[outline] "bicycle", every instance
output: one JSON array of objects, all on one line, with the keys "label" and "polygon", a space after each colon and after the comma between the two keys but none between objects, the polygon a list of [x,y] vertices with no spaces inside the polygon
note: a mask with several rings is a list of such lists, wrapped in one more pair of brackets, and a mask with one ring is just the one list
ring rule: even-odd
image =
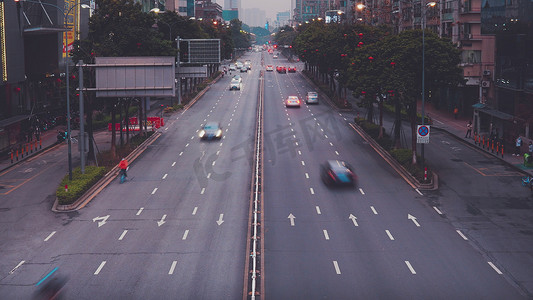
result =
[{"label": "bicycle", "polygon": [[129,167],[125,169],[121,169],[120,172],[120,182],[121,184],[125,182],[127,177],[126,171],[130,168]]}]

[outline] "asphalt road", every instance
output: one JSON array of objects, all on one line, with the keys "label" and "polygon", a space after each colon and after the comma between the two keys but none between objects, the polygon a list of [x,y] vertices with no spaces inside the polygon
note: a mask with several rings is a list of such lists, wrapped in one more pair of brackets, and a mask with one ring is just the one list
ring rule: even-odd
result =
[{"label": "asphalt road", "polygon": [[[312,89],[299,74],[282,74],[270,72],[265,75],[265,145],[271,144],[265,148],[264,200],[265,210],[265,270],[263,274],[266,286],[263,297],[270,299],[519,299],[523,296],[498,272],[497,267],[467,242],[456,228],[427,203],[426,199],[404,182],[347,124],[352,119],[333,111],[325,104],[286,109],[281,101],[291,94],[302,98]],[[329,159],[344,160],[353,165],[359,177],[358,189],[327,189],[320,180],[319,164]],[[417,219],[407,219],[410,214]],[[270,65],[270,56],[265,63]],[[275,59],[273,65],[280,64]]]}]

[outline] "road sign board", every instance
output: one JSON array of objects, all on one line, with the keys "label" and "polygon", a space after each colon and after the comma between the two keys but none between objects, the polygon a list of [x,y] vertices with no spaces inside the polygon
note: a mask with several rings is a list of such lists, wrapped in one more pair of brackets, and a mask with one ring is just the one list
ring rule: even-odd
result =
[{"label": "road sign board", "polygon": [[417,130],[417,143],[421,143],[425,144],[429,143],[430,130],[430,126],[428,125],[418,125]]}]

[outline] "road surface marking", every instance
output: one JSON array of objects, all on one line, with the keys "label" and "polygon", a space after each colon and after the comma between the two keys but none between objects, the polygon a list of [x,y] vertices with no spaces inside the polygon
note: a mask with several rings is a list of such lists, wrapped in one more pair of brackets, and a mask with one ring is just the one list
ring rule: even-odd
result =
[{"label": "road surface marking", "polygon": [[296,135],[293,134],[293,138],[297,139],[296,138]]},{"label": "road surface marking", "polygon": [[212,164],[212,166],[215,166],[216,162],[217,161],[213,161]]},{"label": "road surface marking", "polygon": [[295,129],[291,128],[291,132],[294,132],[294,130]]},{"label": "road surface marking", "polygon": [[315,194],[314,191],[313,187],[312,189],[311,187],[310,190],[311,194]]},{"label": "road surface marking", "polygon": [[205,188],[202,188],[201,193],[202,194],[204,194],[205,190]]},{"label": "road surface marking", "polygon": [[324,132],[324,129],[322,128],[319,129],[323,132]]},{"label": "road surface marking", "polygon": [[324,134],[325,138],[329,138],[327,137],[329,136],[325,135]]},{"label": "road surface marking", "polygon": [[468,240],[468,239],[460,230],[456,230],[456,231],[464,240]]},{"label": "road surface marking", "polygon": [[168,128],[165,128],[165,132],[166,131],[170,128],[166,127]]},{"label": "road surface marking", "polygon": [[167,216],[168,215],[164,214],[161,219],[161,220],[157,222],[158,226],[159,227],[165,223],[166,223],[165,220]]},{"label": "road surface marking", "polygon": [[154,188],[154,189],[151,194],[155,194],[158,189],[159,188]]},{"label": "road surface marking", "polygon": [[194,136],[192,136],[191,139],[192,140],[196,137]]},{"label": "road surface marking", "polygon": [[193,210],[192,215],[196,215],[198,208],[199,207],[195,207]]},{"label": "road surface marking", "polygon": [[168,274],[168,275],[172,275],[175,269],[177,262],[178,261],[173,261],[169,271]]},{"label": "road surface marking", "polygon": [[394,238],[390,232],[389,230],[385,230],[390,239],[390,240],[394,240]]},{"label": "road surface marking", "polygon": [[[177,162],[173,162],[171,166],[174,167],[176,163]],[[182,151],[181,153],[183,153]],[[180,153],[180,155],[181,155],[181,154]]]},{"label": "road surface marking", "polygon": [[9,274],[13,274],[16,269],[17,269],[25,263],[25,261],[23,260],[18,263],[20,264],[16,264],[18,265],[14,267],[9,273]]},{"label": "road surface marking", "polygon": [[298,146],[299,146],[298,142],[295,142],[295,145]]},{"label": "road surface marking", "polygon": [[44,240],[45,242],[49,240],[56,232],[57,231],[54,231],[48,235]]},{"label": "road surface marking", "polygon": [[305,166],[305,162],[302,160],[301,162],[302,166]]},{"label": "road surface marking", "polygon": [[373,212],[373,213],[377,215],[378,213],[374,207],[372,206],[370,207]]},{"label": "road surface marking", "polygon": [[138,216],[141,214],[144,209],[144,207],[141,207],[136,214]]},{"label": "road surface marking", "polygon": [[321,214],[321,210],[320,210],[319,206],[316,206],[316,211],[319,216]]},{"label": "road surface marking", "polygon": [[309,179],[309,175],[306,171],[305,176],[308,180]]},{"label": "road surface marking", "polygon": [[324,236],[326,240],[329,240],[329,235],[327,231],[327,230],[324,229],[323,232]]},{"label": "road surface marking", "polygon": [[440,215],[442,215],[442,213],[437,207],[433,206],[434,210]]},{"label": "road surface marking", "polygon": [[217,157],[219,155],[220,151],[219,149],[216,153]]},{"label": "road surface marking", "polygon": [[182,240],[186,240],[187,236],[188,236],[189,230],[185,230],[184,234],[183,235]]},{"label": "road surface marking", "polygon": [[211,174],[212,173],[208,173],[207,176],[208,180],[210,178]]},{"label": "road surface marking", "polygon": [[341,273],[339,266],[337,262],[338,261],[333,261],[334,269],[335,267],[336,274],[340,275]]},{"label": "road surface marking", "polygon": [[334,146],[332,142],[329,142],[330,146]]},{"label": "road surface marking", "polygon": [[129,230],[124,230],[122,234],[120,236],[118,240],[123,240],[124,237],[128,231]]},{"label": "road surface marking", "polygon": [[412,266],[411,265],[409,261],[405,261],[405,263],[413,275],[417,273],[416,272]]},{"label": "road surface marking", "polygon": [[336,155],[340,155],[338,151],[335,151]]},{"label": "road surface marking", "polygon": [[188,143],[184,146],[187,147],[189,146],[189,143]]},{"label": "road surface marking", "polygon": [[500,275],[504,274],[493,264],[493,263],[489,261],[488,264]]},{"label": "road surface marking", "polygon": [[365,195],[364,190],[363,192],[362,188],[359,188],[360,193],[363,195]]},{"label": "road surface marking", "polygon": [[219,146],[222,146],[223,144],[223,142],[221,142]]},{"label": "road surface marking", "polygon": [[422,196],[424,195],[417,189],[415,189],[416,192]]},{"label": "road surface marking", "polygon": [[346,120],[348,119],[344,118],[343,117],[344,121],[348,121]]},{"label": "road surface marking", "polygon": [[414,224],[418,227],[420,227],[420,225],[417,221],[416,219],[417,219],[416,217],[409,214],[408,215],[408,219],[413,221]]},{"label": "road surface marking", "polygon": [[301,151],[299,150],[298,149],[298,154],[301,155],[302,155]]},{"label": "road surface marking", "polygon": [[294,222],[295,217],[291,212],[288,217],[290,220],[290,224],[291,226],[295,226],[295,220]]},{"label": "road surface marking", "polygon": [[169,175],[167,174],[163,174],[165,175],[161,178],[164,179]]},{"label": "road surface marking", "polygon": [[55,267],[55,268],[39,281],[36,285],[37,286],[38,286],[50,276],[56,271],[58,270],[58,267]]},{"label": "road surface marking", "polygon": [[102,262],[94,273],[94,275],[98,275],[106,263],[106,261],[102,261]]},{"label": "road surface marking", "polygon": [[[179,153],[179,156],[182,156],[183,152],[183,151]],[[175,163],[175,161],[173,165],[174,167]]]}]

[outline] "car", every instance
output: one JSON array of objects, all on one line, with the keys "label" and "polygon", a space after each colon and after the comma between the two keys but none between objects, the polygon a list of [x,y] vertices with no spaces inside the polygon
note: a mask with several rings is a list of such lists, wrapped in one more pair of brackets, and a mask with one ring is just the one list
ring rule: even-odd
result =
[{"label": "car", "polygon": [[239,81],[240,84],[242,81],[242,77],[239,75],[234,75],[232,79],[235,79]]},{"label": "car", "polygon": [[354,172],[352,167],[347,163],[343,161],[337,160],[329,160],[321,165],[321,177],[324,183],[328,186],[344,186],[353,187],[356,185],[357,177]]},{"label": "car", "polygon": [[278,57],[277,53],[276,55],[275,53],[273,56],[273,59],[277,59]]},{"label": "car", "polygon": [[296,96],[289,96],[285,101],[285,106],[288,107],[300,107],[301,103],[299,98]]},{"label": "car", "polygon": [[306,96],[306,103],[309,104],[314,103],[312,104],[317,104],[319,103],[318,98],[318,93],[313,91],[309,92],[308,92]]},{"label": "car", "polygon": [[271,65],[267,65],[266,67],[266,71],[270,71],[268,72],[273,71],[273,66]]},{"label": "car", "polygon": [[240,68],[240,71],[241,73],[249,71],[247,70],[249,69],[245,66],[244,66]]},{"label": "car", "polygon": [[229,90],[240,90],[242,84],[240,80],[235,78],[232,78],[231,82],[230,80],[230,86]]},{"label": "car", "polygon": [[248,69],[246,70],[251,70],[251,61],[247,60],[246,60],[244,64],[244,67]]},{"label": "car", "polygon": [[236,71],[236,66],[234,64],[230,64],[232,65],[229,65],[229,70],[232,71]]},{"label": "car", "polygon": [[276,69],[277,72],[280,73],[286,73],[287,71],[286,72],[286,67],[282,66],[277,66]]},{"label": "car", "polygon": [[289,66],[291,67],[287,67],[289,68],[287,69],[288,73],[296,73],[296,67],[293,66]]},{"label": "car", "polygon": [[244,66],[242,62],[236,62],[236,64],[235,64],[237,69],[239,69],[239,70],[243,68],[243,66]]},{"label": "car", "polygon": [[199,137],[203,140],[221,139],[222,137],[222,129],[219,123],[217,122],[207,122],[199,132]]}]

